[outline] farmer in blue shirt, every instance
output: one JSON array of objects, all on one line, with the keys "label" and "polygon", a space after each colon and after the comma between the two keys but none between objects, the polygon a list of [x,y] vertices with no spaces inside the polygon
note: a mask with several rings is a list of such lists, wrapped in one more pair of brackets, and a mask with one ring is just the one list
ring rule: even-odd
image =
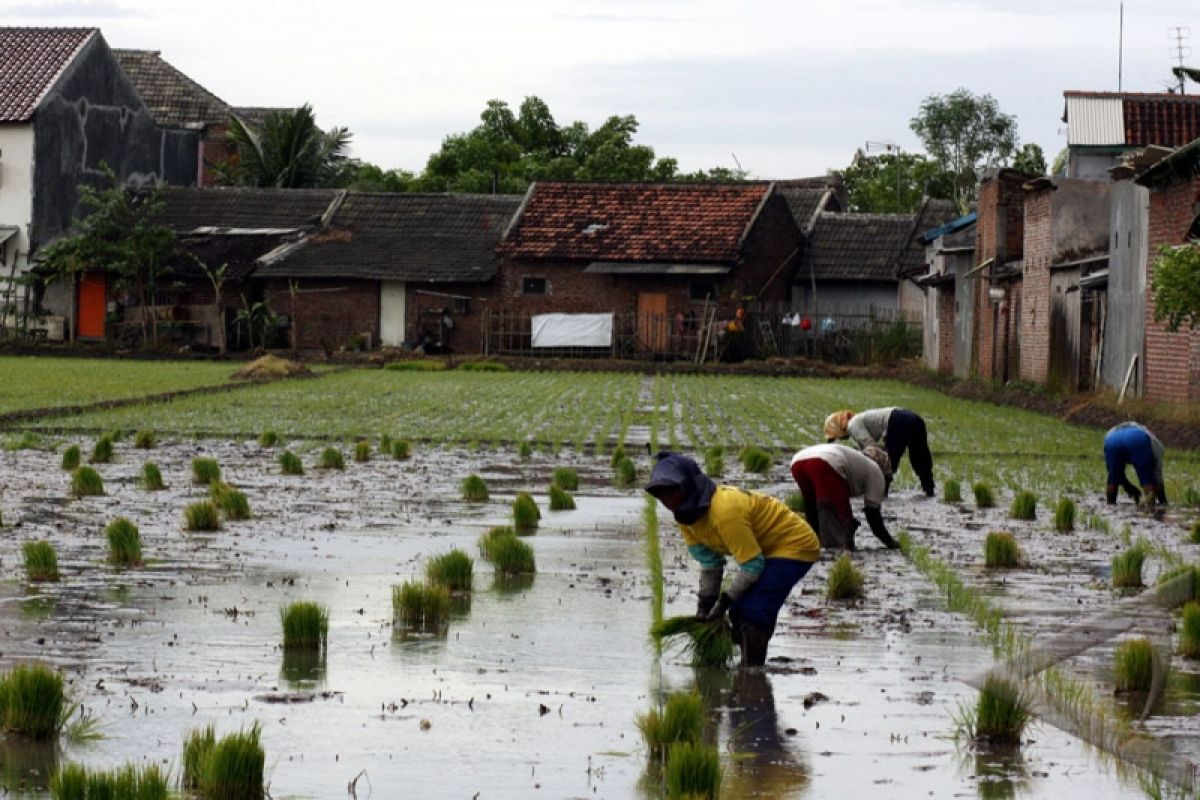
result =
[{"label": "farmer in blue shirt", "polygon": [[[1124,488],[1135,503],[1143,501],[1151,505],[1156,501],[1163,504],[1167,504],[1162,469],[1164,448],[1160,441],[1145,427],[1135,422],[1126,422],[1109,429],[1104,439],[1103,447],[1107,473],[1106,500],[1110,505],[1116,502],[1119,488]],[[1142,488],[1140,492],[1126,477],[1126,466],[1132,464]]]}]

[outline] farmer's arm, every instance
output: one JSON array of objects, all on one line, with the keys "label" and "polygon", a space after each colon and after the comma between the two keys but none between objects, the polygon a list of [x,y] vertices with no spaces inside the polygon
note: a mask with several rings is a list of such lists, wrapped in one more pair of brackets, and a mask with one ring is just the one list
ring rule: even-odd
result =
[{"label": "farmer's arm", "polygon": [[884,522],[881,510],[882,501],[886,490],[886,481],[881,470],[872,462],[865,458],[861,460],[856,459],[852,467],[861,474],[864,491],[864,515],[873,534],[889,549],[898,549],[900,544],[891,536]]},{"label": "farmer's arm", "polygon": [[720,594],[726,557],[699,541],[690,526],[681,526],[681,531],[689,553],[701,566],[697,596],[696,617],[706,618],[718,601]]},{"label": "farmer's arm", "polygon": [[860,449],[873,445],[880,446],[868,428],[864,415],[860,413],[855,415],[850,421],[847,427],[847,432],[850,438],[853,439]]},{"label": "farmer's arm", "polygon": [[738,564],[740,569],[725,593],[732,600],[736,600],[758,580],[765,567],[765,558],[750,523],[750,498],[747,493],[730,494],[730,502],[726,508],[719,509],[714,521],[723,544]]}]

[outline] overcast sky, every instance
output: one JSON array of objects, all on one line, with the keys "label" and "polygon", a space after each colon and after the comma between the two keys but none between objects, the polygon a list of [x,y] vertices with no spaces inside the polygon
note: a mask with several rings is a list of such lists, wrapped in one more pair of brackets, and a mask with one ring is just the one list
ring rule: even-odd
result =
[{"label": "overcast sky", "polygon": [[[641,126],[637,141],[677,160],[685,171],[740,164],[754,177],[771,178],[817,175],[844,166],[867,141],[894,143],[909,152],[921,147],[908,126],[923,97],[962,88],[994,96],[1003,111],[1017,116],[1021,141],[1040,144],[1050,160],[1064,145],[1062,92],[1067,89],[1117,90],[1120,3],[1115,0],[821,0],[461,0],[449,1],[302,0],[264,2],[257,0],[0,0],[0,25],[98,26],[110,46],[161,50],[164,58],[231,105],[293,106],[309,101],[323,126],[349,127],[355,156],[388,167],[419,171],[445,135],[473,128],[487,99],[503,98],[514,108],[531,93],[545,99],[560,125],[581,119],[594,129],[612,114],[635,114]],[[1200,0],[1127,0],[1124,12],[1124,90],[1165,92],[1176,57],[1173,27],[1192,28],[1187,63],[1200,67]]]}]

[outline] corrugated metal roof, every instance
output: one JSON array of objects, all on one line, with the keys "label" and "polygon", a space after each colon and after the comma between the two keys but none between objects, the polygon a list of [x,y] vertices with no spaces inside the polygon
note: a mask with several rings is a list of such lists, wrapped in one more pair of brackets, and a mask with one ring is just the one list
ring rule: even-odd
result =
[{"label": "corrugated metal roof", "polygon": [[1068,123],[1068,145],[1125,145],[1125,132],[1122,99],[1118,97],[1084,97],[1067,95],[1066,100],[1066,111],[1065,118]]}]

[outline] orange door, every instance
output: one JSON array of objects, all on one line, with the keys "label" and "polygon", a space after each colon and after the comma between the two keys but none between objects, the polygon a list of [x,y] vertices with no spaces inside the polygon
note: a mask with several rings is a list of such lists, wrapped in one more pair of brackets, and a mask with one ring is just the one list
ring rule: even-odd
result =
[{"label": "orange door", "polygon": [[668,327],[667,310],[667,296],[663,293],[638,293],[638,341],[641,348],[654,352],[665,352],[667,348]]},{"label": "orange door", "polygon": [[80,279],[78,299],[78,338],[101,338],[105,337],[106,295],[106,280],[104,272],[86,272]]}]

